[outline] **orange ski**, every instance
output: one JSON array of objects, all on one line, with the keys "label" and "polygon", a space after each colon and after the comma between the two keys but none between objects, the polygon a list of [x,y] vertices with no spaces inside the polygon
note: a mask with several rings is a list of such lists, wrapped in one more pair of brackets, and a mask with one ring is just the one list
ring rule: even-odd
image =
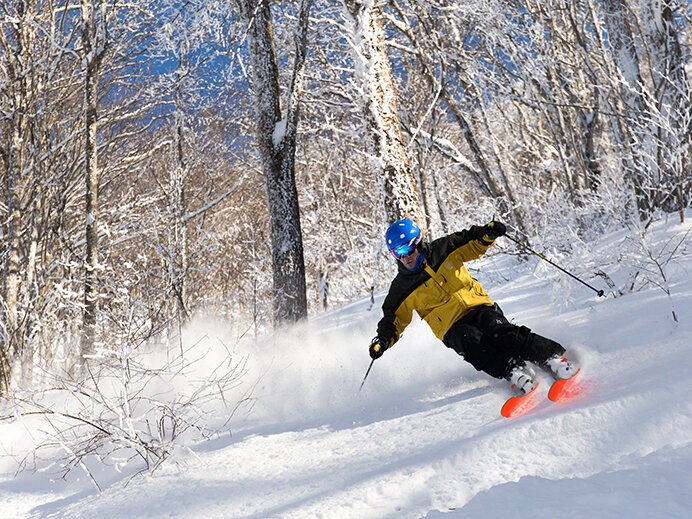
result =
[{"label": "orange ski", "polygon": [[501,415],[506,418],[518,416],[523,414],[532,409],[538,401],[536,390],[538,383],[530,392],[525,395],[511,397],[506,401],[501,410]]},{"label": "orange ski", "polygon": [[552,401],[556,401],[562,398],[568,391],[575,381],[580,369],[579,369],[568,379],[560,379],[553,383],[550,389],[548,394],[548,398]]}]

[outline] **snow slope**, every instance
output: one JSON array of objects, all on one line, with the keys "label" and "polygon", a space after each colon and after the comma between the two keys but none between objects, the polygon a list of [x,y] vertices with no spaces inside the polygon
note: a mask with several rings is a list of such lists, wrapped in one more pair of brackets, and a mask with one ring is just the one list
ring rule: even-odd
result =
[{"label": "snow slope", "polygon": [[[239,343],[235,354],[249,354],[244,386],[237,389],[239,395],[253,384],[254,406],[233,417],[233,434],[192,446],[193,453],[178,452],[153,474],[130,479],[111,475],[114,482],[99,495],[77,471],[66,481],[51,481],[50,472],[14,474],[12,460],[3,459],[0,476],[0,517],[93,518],[346,518],[495,517],[530,518],[690,517],[692,505],[692,369],[692,240],[688,237],[664,265],[665,283],[651,264],[650,283],[638,292],[604,299],[533,260],[518,265],[512,256],[493,256],[469,265],[481,269],[474,273],[510,318],[562,343],[582,366],[582,378],[575,397],[561,404],[542,403],[534,413],[510,420],[499,417],[500,406],[509,395],[506,384],[477,372],[434,338],[424,323],[415,320],[400,342],[375,364],[360,394],[358,388],[369,363],[367,346],[379,319],[379,300],[371,311],[367,299],[313,319],[306,328],[258,345]],[[637,258],[610,261],[623,236],[608,236],[594,252],[604,270],[620,283]],[[655,257],[663,258],[691,227],[659,223],[648,243]],[[215,335],[208,324],[188,330],[190,342]],[[17,422],[0,425],[0,442],[16,437]],[[589,282],[606,288],[598,277]]]}]

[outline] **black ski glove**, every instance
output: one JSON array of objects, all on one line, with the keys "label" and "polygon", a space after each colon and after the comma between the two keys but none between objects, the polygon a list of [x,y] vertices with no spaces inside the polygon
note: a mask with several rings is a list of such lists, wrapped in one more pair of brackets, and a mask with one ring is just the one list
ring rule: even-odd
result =
[{"label": "black ski glove", "polygon": [[492,221],[483,227],[484,237],[491,241],[506,234],[506,226],[502,222],[496,221]]},{"label": "black ski glove", "polygon": [[370,356],[373,360],[378,358],[382,356],[385,350],[389,348],[390,344],[389,346],[382,338],[376,337],[372,339],[369,349]]}]

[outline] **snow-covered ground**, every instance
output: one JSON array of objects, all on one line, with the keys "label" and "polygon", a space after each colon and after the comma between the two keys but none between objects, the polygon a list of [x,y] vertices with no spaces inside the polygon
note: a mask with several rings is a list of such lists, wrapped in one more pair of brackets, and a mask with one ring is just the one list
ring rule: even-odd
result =
[{"label": "snow-covered ground", "polygon": [[[514,256],[496,255],[468,265],[481,269],[473,272],[510,318],[562,343],[582,367],[582,378],[573,398],[557,405],[544,401],[533,413],[514,419],[501,419],[499,409],[509,394],[506,384],[477,372],[436,340],[423,322],[414,321],[400,342],[375,363],[361,393],[358,389],[369,363],[367,348],[380,315],[381,296],[372,309],[365,299],[313,319],[306,328],[257,345],[238,343],[233,354],[248,358],[238,397],[251,388],[254,405],[240,409],[231,422],[232,434],[191,445],[193,452],[178,451],[153,473],[132,478],[112,472],[104,475],[101,494],[76,467],[65,480],[52,480],[51,471],[15,473],[18,454],[32,432],[22,417],[0,423],[0,453],[13,453],[0,459],[0,517],[101,518],[378,518],[387,517],[638,518],[688,518],[692,513],[692,247],[692,234],[675,250],[691,225],[659,222],[645,245],[663,267],[664,280],[655,262],[621,240],[625,233],[605,237],[590,253],[590,266],[568,265],[587,277],[595,264],[624,286],[626,272],[638,264],[649,283],[637,292],[603,298],[536,259],[518,265]],[[187,330],[191,345],[228,333],[207,323]],[[608,289],[601,278],[588,277],[591,284]]]}]

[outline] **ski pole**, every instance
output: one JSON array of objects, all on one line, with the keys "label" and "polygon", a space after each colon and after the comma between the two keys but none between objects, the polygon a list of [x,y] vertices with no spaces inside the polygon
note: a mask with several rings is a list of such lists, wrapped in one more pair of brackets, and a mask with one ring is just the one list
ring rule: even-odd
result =
[{"label": "ski pole", "polygon": [[578,277],[563,268],[541,254],[535,251],[528,246],[518,240],[507,234],[503,235],[527,250],[560,270],[589,288],[594,291],[600,296],[604,296],[604,290],[599,290],[590,285]]},{"label": "ski pole", "polygon": [[367,378],[374,363],[375,358],[374,360],[373,358],[366,373],[360,386],[359,391],[361,390]]}]

